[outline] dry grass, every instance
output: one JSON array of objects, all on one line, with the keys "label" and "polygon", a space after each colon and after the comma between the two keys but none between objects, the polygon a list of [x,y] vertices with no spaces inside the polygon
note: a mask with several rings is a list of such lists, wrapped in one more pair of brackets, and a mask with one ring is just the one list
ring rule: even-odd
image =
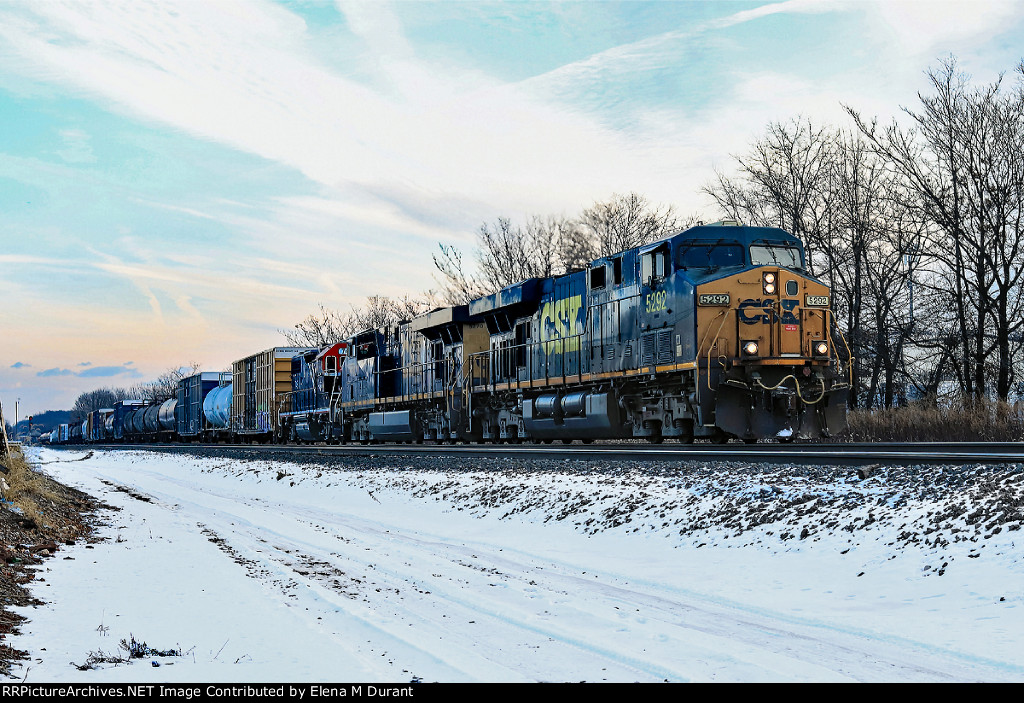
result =
[{"label": "dry grass", "polygon": [[6,486],[3,491],[3,498],[21,510],[24,516],[37,524],[42,524],[43,507],[40,502],[47,501],[51,504],[63,501],[51,488],[52,481],[46,479],[32,470],[20,451],[15,450],[8,456],[0,460],[0,465],[7,471],[3,476]]},{"label": "dry grass", "polygon": [[1024,441],[1024,407],[1000,401],[981,401],[967,400],[940,406],[929,402],[914,403],[905,408],[866,410],[854,410],[849,413],[849,430],[844,437],[849,441],[868,442],[934,441],[939,442],[972,441],[1007,442]]}]

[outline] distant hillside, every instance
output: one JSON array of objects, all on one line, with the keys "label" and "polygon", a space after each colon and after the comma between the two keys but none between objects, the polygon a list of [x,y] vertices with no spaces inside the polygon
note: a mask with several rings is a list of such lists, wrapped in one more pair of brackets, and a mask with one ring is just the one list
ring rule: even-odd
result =
[{"label": "distant hillside", "polygon": [[[37,431],[44,433],[49,432],[56,428],[59,424],[70,423],[71,412],[67,410],[49,410],[32,417],[32,430],[34,434]],[[28,418],[20,418],[15,429],[17,433],[26,433],[29,431],[28,422]]]}]

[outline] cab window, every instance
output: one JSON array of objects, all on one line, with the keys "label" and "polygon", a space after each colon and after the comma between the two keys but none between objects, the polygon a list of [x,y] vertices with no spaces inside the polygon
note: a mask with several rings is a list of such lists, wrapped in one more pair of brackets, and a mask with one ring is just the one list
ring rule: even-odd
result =
[{"label": "cab window", "polygon": [[666,246],[653,251],[643,254],[641,258],[641,281],[645,284],[649,284],[653,281],[658,281],[667,277],[668,273],[668,251]]},{"label": "cab window", "polygon": [[737,244],[712,244],[695,244],[681,247],[677,256],[677,267],[684,269],[714,269],[727,267],[740,266],[744,264],[743,248]]},{"label": "cab window", "polygon": [[759,244],[750,246],[751,262],[752,266],[760,266],[765,265],[782,267],[799,270],[803,269],[803,263],[802,254],[799,248],[790,246],[780,245]]}]

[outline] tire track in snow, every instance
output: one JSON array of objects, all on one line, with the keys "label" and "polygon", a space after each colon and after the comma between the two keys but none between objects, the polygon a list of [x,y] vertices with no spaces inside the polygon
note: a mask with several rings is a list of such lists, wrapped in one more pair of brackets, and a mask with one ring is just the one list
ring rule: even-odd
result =
[{"label": "tire track in snow", "polygon": [[[490,670],[496,681],[522,671],[535,678],[546,678],[545,660],[571,662],[549,676],[554,680],[569,680],[579,669],[581,656],[564,653],[572,649],[586,657],[587,673],[611,666],[615,680],[704,678],[717,679],[724,666],[726,679],[817,678],[872,680],[954,680],[1019,678],[1020,672],[964,657],[917,642],[883,638],[815,622],[799,622],[764,609],[740,608],[688,593],[634,583],[613,574],[599,574],[606,580],[599,584],[580,576],[578,567],[525,551],[504,551],[497,545],[455,543],[450,537],[399,530],[394,524],[324,512],[310,513],[308,505],[239,497],[239,486],[229,483],[223,493],[197,489],[192,481],[155,472],[137,472],[138,490],[197,516],[203,516],[233,547],[281,577],[306,585],[310,595],[358,620],[392,644],[387,649],[396,657],[432,657],[435,671],[466,676]],[[328,565],[345,573],[374,567],[375,580],[366,587],[399,590],[413,583],[422,587],[403,604],[373,589],[368,606],[354,607],[351,597],[326,586],[315,572],[298,573],[303,562]],[[606,632],[626,623],[630,639],[614,649],[603,636],[600,646],[575,633]],[[646,654],[662,664],[635,655],[646,642],[681,654],[666,662],[664,652]],[[482,634],[450,626],[455,618],[480,621]],[[445,642],[445,654],[430,652],[426,641],[436,635]],[[318,526],[331,537],[344,534],[349,543],[325,545]],[[503,581],[504,598],[495,598],[492,581]],[[453,662],[468,652],[473,655],[459,667]],[[412,637],[406,630],[411,626],[427,630]],[[303,557],[285,556],[287,547],[301,552]],[[510,662],[513,652],[535,648]],[[623,618],[624,608],[642,615]]]}]

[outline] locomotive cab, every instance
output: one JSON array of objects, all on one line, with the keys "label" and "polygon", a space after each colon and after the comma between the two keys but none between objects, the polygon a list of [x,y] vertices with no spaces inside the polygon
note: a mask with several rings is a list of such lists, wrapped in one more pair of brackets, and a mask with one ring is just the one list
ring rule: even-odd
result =
[{"label": "locomotive cab", "polygon": [[830,307],[829,288],[806,273],[802,243],[790,234],[773,228],[739,228],[743,231],[731,256],[742,258],[735,269],[708,267],[695,286],[697,380],[694,399],[700,423],[748,440],[772,435],[782,440],[827,436],[845,429],[846,383],[838,371],[843,362],[833,344],[834,319]]}]

